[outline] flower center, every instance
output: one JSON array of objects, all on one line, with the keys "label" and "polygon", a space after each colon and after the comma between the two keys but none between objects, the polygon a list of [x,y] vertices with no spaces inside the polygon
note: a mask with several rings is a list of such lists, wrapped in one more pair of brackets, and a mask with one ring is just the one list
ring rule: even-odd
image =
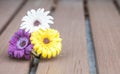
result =
[{"label": "flower center", "polygon": [[20,44],[21,48],[22,47],[26,45],[26,41],[22,41]]},{"label": "flower center", "polygon": [[23,49],[28,45],[29,41],[26,37],[22,37],[18,40],[17,45],[18,50],[19,49]]},{"label": "flower center", "polygon": [[43,42],[46,44],[47,44],[51,41],[47,38],[44,38]]},{"label": "flower center", "polygon": [[37,19],[34,23],[34,26],[39,26],[40,24],[40,23]]}]

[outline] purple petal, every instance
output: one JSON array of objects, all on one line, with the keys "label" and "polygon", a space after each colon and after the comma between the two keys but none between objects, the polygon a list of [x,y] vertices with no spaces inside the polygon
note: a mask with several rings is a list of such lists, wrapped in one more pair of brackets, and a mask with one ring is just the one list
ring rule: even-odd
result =
[{"label": "purple petal", "polygon": [[14,56],[13,53],[16,48],[12,45],[10,45],[8,49],[8,55],[10,56]]},{"label": "purple petal", "polygon": [[24,31],[24,35],[28,38],[30,38],[30,33]]},{"label": "purple petal", "polygon": [[23,37],[24,36],[23,32],[24,34],[24,30],[20,29],[19,29],[17,33],[17,35],[20,35],[18,36]]},{"label": "purple petal", "polygon": [[15,45],[17,43],[18,39],[13,36],[9,42],[10,44]]},{"label": "purple petal", "polygon": [[24,50],[16,51],[18,50],[14,51],[14,57],[20,59],[18,58],[22,58],[24,54]]},{"label": "purple petal", "polygon": [[33,45],[32,44],[30,45],[27,47],[26,46],[25,54],[30,54],[32,49],[33,49]]},{"label": "purple petal", "polygon": [[[8,55],[13,57],[12,57],[20,59],[19,58],[25,57],[25,59],[30,59],[30,54],[33,47],[33,46],[32,44],[30,44],[30,39],[29,38],[30,38],[30,33],[26,32],[24,30],[20,29],[13,35],[13,37],[10,39],[10,41],[9,41]],[[28,41],[25,40],[27,42],[26,45],[24,46],[24,48],[21,49],[18,49],[19,44],[18,43],[19,41],[22,41],[20,39],[25,39],[26,38]],[[30,45],[29,44],[30,44]]]},{"label": "purple petal", "polygon": [[13,51],[8,51],[8,56],[9,56],[13,57],[14,55],[13,56]]},{"label": "purple petal", "polygon": [[9,45],[8,51],[13,51],[17,50],[16,47],[17,46]]},{"label": "purple petal", "polygon": [[19,39],[20,35],[17,34],[17,31],[13,36],[14,38]]},{"label": "purple petal", "polygon": [[29,55],[25,55],[25,58],[26,60],[30,60],[31,56]]},{"label": "purple petal", "polygon": [[14,55],[14,51],[18,50],[17,49],[16,46],[12,45],[9,45],[8,50],[8,55],[13,57]]}]

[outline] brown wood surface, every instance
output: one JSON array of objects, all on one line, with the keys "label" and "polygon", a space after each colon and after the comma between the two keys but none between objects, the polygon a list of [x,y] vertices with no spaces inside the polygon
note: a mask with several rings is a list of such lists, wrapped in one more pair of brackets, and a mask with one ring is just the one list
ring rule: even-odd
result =
[{"label": "brown wood surface", "polygon": [[27,3],[24,7],[19,13],[13,20],[2,34],[0,37],[0,74],[28,74],[30,66],[30,61],[18,60],[9,58],[7,53],[8,43],[8,42],[11,37],[17,30],[18,28],[19,30],[19,25],[21,24],[21,20],[24,15],[25,15],[28,10],[35,8],[35,9],[42,8],[44,7],[47,11],[51,5],[51,2],[47,0],[46,1],[44,0],[36,0],[34,1],[32,0],[28,2]]},{"label": "brown wood surface", "polygon": [[118,12],[115,7],[115,6],[112,1],[108,1],[104,2],[104,1],[99,2],[89,1],[88,5],[89,9],[91,24],[92,31],[94,44],[95,46],[95,50],[97,62],[98,70],[99,74],[120,74],[120,16]]},{"label": "brown wood surface", "polygon": [[63,39],[63,46],[61,54],[57,57],[49,60],[40,60],[37,70],[37,74],[89,74],[88,60],[87,51],[86,41],[85,32],[85,25],[83,7],[83,2],[81,1],[60,1],[58,4],[57,8],[54,14],[53,15],[55,19],[55,23],[52,27],[52,28],[59,30]]},{"label": "brown wood surface", "polygon": [[23,1],[24,2],[23,0],[22,0],[0,0],[0,32],[2,29],[8,22],[11,18],[12,16],[13,18],[13,16],[18,8],[19,8]]}]

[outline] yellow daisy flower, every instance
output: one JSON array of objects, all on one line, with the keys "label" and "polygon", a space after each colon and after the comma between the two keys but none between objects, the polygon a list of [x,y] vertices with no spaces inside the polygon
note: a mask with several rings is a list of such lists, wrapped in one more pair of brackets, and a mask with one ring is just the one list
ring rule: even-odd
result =
[{"label": "yellow daisy flower", "polygon": [[60,35],[58,31],[53,29],[49,29],[51,28],[45,30],[39,29],[38,31],[32,32],[31,37],[30,36],[31,43],[35,46],[33,48],[37,55],[41,55],[43,59],[44,58],[48,58],[55,57],[58,55],[59,55],[60,51],[61,51],[62,45],[61,43],[62,39],[61,40]]}]

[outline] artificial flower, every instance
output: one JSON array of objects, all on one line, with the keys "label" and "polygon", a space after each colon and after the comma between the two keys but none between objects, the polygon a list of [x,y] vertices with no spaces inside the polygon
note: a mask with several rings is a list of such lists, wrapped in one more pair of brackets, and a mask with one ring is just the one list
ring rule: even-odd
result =
[{"label": "artificial flower", "polygon": [[60,35],[58,31],[53,29],[49,29],[51,28],[44,30],[40,29],[37,31],[32,33],[30,38],[31,42],[34,46],[33,47],[34,52],[35,51],[37,55],[41,55],[43,59],[44,58],[48,58],[55,57],[58,55],[59,55],[59,54],[61,50],[62,44],[61,45],[62,38],[61,40]]},{"label": "artificial flower", "polygon": [[24,58],[28,60],[30,59],[30,54],[33,46],[30,41],[30,34],[28,32],[24,32],[26,31],[19,29],[21,30],[17,30],[19,31],[15,33],[9,42],[8,55],[12,57],[20,59],[20,58]]},{"label": "artificial flower", "polygon": [[47,14],[51,13],[48,11],[44,11],[44,8],[40,9],[40,8],[36,10],[33,9],[27,12],[27,15],[22,18],[22,22],[23,21],[21,25],[20,24],[20,29],[25,29],[26,33],[28,31],[29,33],[30,31],[30,33],[35,31],[39,29],[39,28],[44,29],[49,28],[51,23],[52,25],[53,23],[52,19],[53,21],[53,17]]}]

